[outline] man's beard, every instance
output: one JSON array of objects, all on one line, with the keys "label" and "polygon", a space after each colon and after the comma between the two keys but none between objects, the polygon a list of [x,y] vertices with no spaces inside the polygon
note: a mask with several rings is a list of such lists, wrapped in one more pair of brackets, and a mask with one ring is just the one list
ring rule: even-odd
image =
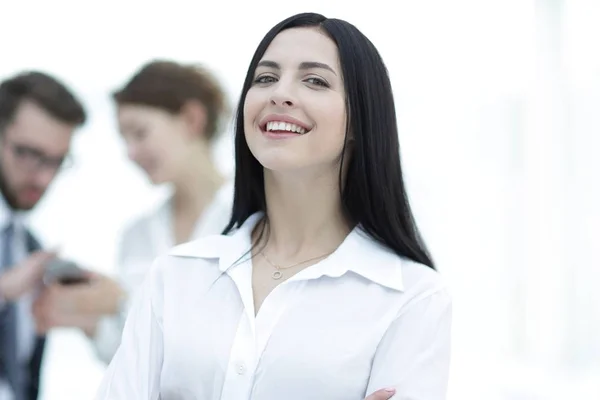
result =
[{"label": "man's beard", "polygon": [[14,190],[11,189],[5,178],[4,171],[0,165],[0,192],[4,198],[6,203],[12,210],[19,211],[28,211],[32,209],[36,204],[24,208],[21,204],[19,204],[17,196]]}]

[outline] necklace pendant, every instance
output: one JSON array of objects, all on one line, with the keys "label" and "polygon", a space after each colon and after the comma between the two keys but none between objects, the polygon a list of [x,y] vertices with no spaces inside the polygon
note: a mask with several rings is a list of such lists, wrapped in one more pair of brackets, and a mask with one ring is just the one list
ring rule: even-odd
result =
[{"label": "necklace pendant", "polygon": [[282,277],[282,273],[281,272],[277,270],[272,273],[272,277],[274,280],[278,280]]}]

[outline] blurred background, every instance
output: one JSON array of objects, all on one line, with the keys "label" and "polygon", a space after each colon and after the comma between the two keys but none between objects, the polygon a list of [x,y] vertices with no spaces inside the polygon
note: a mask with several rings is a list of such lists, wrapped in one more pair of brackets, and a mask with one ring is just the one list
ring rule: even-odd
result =
[{"label": "blurred background", "polygon": [[[351,21],[376,44],[388,66],[395,93],[403,161],[416,215],[440,270],[452,286],[455,304],[453,363],[449,399],[524,400],[600,399],[600,214],[597,209],[600,199],[600,0],[411,0],[354,2],[328,0],[295,2],[226,0],[206,2],[192,0],[76,2],[55,0],[2,2],[0,80],[24,69],[39,69],[59,77],[82,98],[91,117],[74,141],[75,166],[61,174],[33,217],[34,226],[47,245],[59,245],[64,255],[101,272],[113,271],[117,235],[123,224],[158,201],[165,188],[153,188],[129,160],[118,134],[110,92],[124,83],[138,67],[155,57],[207,64],[224,83],[233,102],[237,99],[252,53],[269,27],[296,12],[313,11]],[[44,363],[41,400],[76,400],[92,398],[104,370],[81,333],[65,329],[52,332]],[[230,131],[217,146],[218,161],[225,172],[232,172],[233,163]]]}]

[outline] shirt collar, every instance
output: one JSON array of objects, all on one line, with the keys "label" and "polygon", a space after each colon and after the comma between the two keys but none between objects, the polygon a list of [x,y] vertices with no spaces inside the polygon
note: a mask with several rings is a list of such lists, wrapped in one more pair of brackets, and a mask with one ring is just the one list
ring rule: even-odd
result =
[{"label": "shirt collar", "polygon": [[[338,278],[350,271],[382,286],[399,291],[404,290],[402,275],[402,259],[392,251],[370,238],[360,227],[355,227],[334,253],[321,262],[300,272],[287,281],[292,281],[316,279],[323,276]],[[262,217],[263,213],[255,213],[244,222],[241,227],[229,235],[215,235],[209,236],[177,246],[171,250],[170,254],[174,256],[213,259],[219,259],[219,268],[223,273],[240,261],[249,259],[251,246],[251,231]]]}]

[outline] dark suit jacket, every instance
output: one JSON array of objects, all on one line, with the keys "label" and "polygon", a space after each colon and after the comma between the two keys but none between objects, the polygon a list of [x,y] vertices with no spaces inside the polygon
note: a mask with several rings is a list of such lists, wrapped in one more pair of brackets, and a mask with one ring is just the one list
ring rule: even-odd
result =
[{"label": "dark suit jacket", "polygon": [[[37,336],[35,341],[34,350],[28,366],[29,376],[29,380],[28,378],[29,385],[26,391],[26,396],[27,400],[37,400],[39,391],[40,373],[45,343],[45,336]],[[27,249],[28,253],[31,253],[41,249],[41,245],[31,233],[27,231]]]}]

